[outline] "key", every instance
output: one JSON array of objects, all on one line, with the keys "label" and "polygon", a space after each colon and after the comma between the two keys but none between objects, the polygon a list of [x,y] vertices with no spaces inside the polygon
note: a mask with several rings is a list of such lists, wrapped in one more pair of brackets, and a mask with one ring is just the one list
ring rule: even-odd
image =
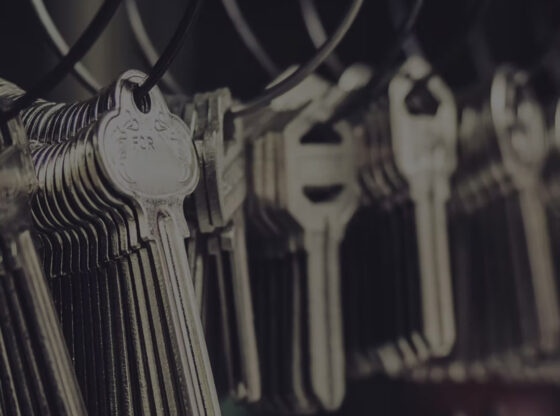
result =
[{"label": "key", "polygon": [[242,379],[246,379],[247,392],[240,394],[241,398],[246,395],[249,402],[256,401],[260,396],[260,374],[258,366],[258,356],[254,326],[253,303],[250,290],[245,235],[244,215],[242,211],[237,211],[233,223],[220,234],[221,260],[226,263],[223,268],[231,273],[226,277],[234,303],[232,312],[237,323],[234,327],[239,333],[239,356],[242,374]]},{"label": "key", "polygon": [[[85,414],[84,405],[55,313],[31,234],[29,211],[29,200],[37,185],[29,154],[24,130],[19,119],[12,119],[5,125],[0,138],[0,194],[0,244],[2,263],[2,333],[0,345],[3,369],[2,390],[4,396],[8,398],[5,404],[7,412],[30,414],[32,406],[43,414]],[[8,105],[3,98],[2,107]],[[23,315],[23,305],[27,307]]]},{"label": "key", "polygon": [[[163,266],[158,271],[163,279],[164,294],[170,303],[170,310],[177,343],[176,350],[181,367],[187,372],[183,381],[188,405],[194,414],[218,414],[219,410],[196,304],[183,240],[190,234],[183,216],[183,199],[193,192],[198,181],[198,171],[192,142],[186,140],[190,135],[181,121],[169,113],[159,92],[153,89],[150,95],[151,109],[146,116],[134,105],[131,86],[120,91],[116,108],[122,110],[108,113],[102,119],[90,142],[99,152],[97,161],[115,190],[131,199],[135,206],[142,239],[155,242],[153,254],[158,256],[155,261]],[[161,170],[156,178],[144,167],[148,162],[158,166],[168,166],[168,169]],[[140,76],[133,80],[142,80]],[[111,155],[119,155],[118,159]]]},{"label": "key", "polygon": [[545,353],[553,351],[557,348],[560,319],[556,286],[545,210],[539,178],[539,174],[547,151],[545,124],[542,111],[526,86],[528,77],[525,73],[507,67],[500,70],[494,78],[491,94],[491,108],[498,141],[505,169],[512,179],[518,194],[529,260],[540,334],[539,347]]},{"label": "key", "polygon": [[[299,342],[299,332],[287,334],[287,340],[293,340],[286,352],[290,360],[290,364],[283,368],[273,353],[274,343],[270,341],[271,337],[283,329],[270,320],[279,315],[300,322],[302,317],[291,309],[281,296],[278,307],[280,312],[271,307],[270,295],[274,294],[273,283],[281,283],[287,277],[276,269],[274,262],[287,261],[285,238],[265,208],[259,202],[267,198],[275,199],[277,185],[275,181],[276,160],[273,140],[270,136],[268,139],[260,139],[253,142],[251,160],[252,173],[251,194],[248,206],[248,212],[250,236],[249,243],[252,248],[249,252],[254,256],[250,272],[253,285],[253,297],[258,301],[255,305],[257,322],[256,329],[259,342],[259,353],[264,405],[272,409],[279,407],[283,409],[294,408],[300,409],[307,408],[309,400],[303,387],[304,371],[297,356],[303,346]],[[296,267],[295,259],[289,263]]]},{"label": "key", "polygon": [[[60,282],[64,289],[60,296],[63,296],[60,300],[63,306],[62,311],[62,319],[67,328],[67,341],[72,347],[72,351],[79,351],[84,349],[84,342],[80,335],[79,329],[83,327],[82,316],[81,294],[79,289],[84,276],[80,275],[80,270],[74,265],[69,268],[70,272],[66,276],[57,278],[58,280],[65,279]],[[56,182],[56,178],[53,178],[53,168],[57,161],[56,155],[60,155],[60,149],[67,147],[67,143],[61,145],[47,146],[39,150],[45,150],[51,155],[50,158],[38,159],[43,161],[42,164],[36,165],[45,195],[42,202],[46,203],[50,198],[52,205],[51,204],[53,217],[52,221],[67,221],[65,214],[61,209],[63,201],[60,197],[62,193],[57,193],[53,187],[53,182]],[[84,379],[86,362],[81,356],[77,355],[75,360],[77,370],[81,377],[81,381],[83,389],[87,398],[88,389]],[[115,281],[118,277],[117,268],[113,268],[111,275]],[[74,253],[81,250],[77,246],[72,248]],[[66,222],[66,226],[72,227],[72,222]],[[126,364],[126,350],[123,357]],[[36,150],[35,155],[41,154]],[[122,315],[115,313],[115,317]],[[57,202],[57,198],[60,198],[60,203]],[[112,322],[111,318],[107,322]],[[124,334],[122,328],[120,332]],[[127,368],[125,364],[122,368]],[[123,345],[122,342],[118,345]]]},{"label": "key", "polygon": [[[329,90],[322,83],[309,84],[318,91],[312,104],[303,108],[294,118],[277,128],[283,134],[279,136],[277,187],[279,207],[272,212],[278,224],[286,224],[288,220],[292,223],[291,229],[301,227],[301,247],[306,251],[306,294],[308,347],[311,390],[323,408],[333,410],[339,406],[344,394],[344,354],[343,350],[338,252],[346,224],[357,206],[358,191],[353,161],[353,152],[350,135],[344,122],[334,127],[321,124],[340,100],[344,99],[344,93],[337,89]],[[286,103],[277,103],[285,108],[294,102],[293,98],[284,97]]]},{"label": "key", "polygon": [[433,114],[414,114],[407,108],[406,99],[408,94],[413,93],[414,79],[418,79],[430,70],[428,65],[419,58],[414,57],[407,61],[401,69],[400,75],[391,82],[389,90],[392,138],[397,165],[408,180],[415,210],[421,277],[423,333],[433,356],[442,357],[448,355],[455,341],[455,328],[448,249],[448,244],[445,205],[449,195],[449,177],[455,167],[456,118],[454,102],[450,92],[438,77],[432,77],[425,87],[438,103],[437,111]]},{"label": "key", "polygon": [[[229,313],[223,315],[223,325],[233,325],[231,329],[223,328],[224,333],[239,333],[238,346],[225,341],[224,348],[231,348],[238,351],[225,351],[226,364],[233,372],[234,362],[238,362],[240,366],[236,376],[232,378],[230,388],[232,396],[238,400],[246,399],[250,403],[258,401],[261,394],[260,378],[251,297],[249,289],[249,281],[243,222],[242,205],[245,199],[247,190],[245,174],[245,151],[243,141],[235,136],[241,127],[233,126],[234,131],[227,136],[225,115],[231,105],[232,100],[228,90],[223,89],[215,92],[195,95],[192,104],[186,105],[183,117],[186,121],[196,116],[197,124],[194,137],[202,165],[201,183],[194,195],[199,230],[206,234],[212,233],[219,234],[221,250],[214,253],[217,262],[221,262],[219,275],[229,280],[219,279],[224,284],[232,285],[233,290],[228,293],[224,292],[223,302],[232,302],[231,307],[223,306]],[[232,234],[237,238],[231,239]],[[234,314],[230,320],[229,315]]]}]

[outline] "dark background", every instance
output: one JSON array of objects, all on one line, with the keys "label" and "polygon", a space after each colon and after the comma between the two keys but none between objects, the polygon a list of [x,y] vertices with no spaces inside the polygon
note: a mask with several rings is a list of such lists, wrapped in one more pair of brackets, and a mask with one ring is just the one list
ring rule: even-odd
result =
[{"label": "dark background", "polygon": [[[427,0],[419,19],[416,33],[426,54],[434,60],[451,50],[458,50],[456,58],[442,70],[448,82],[455,88],[474,85],[478,81],[476,67],[481,65],[472,58],[487,46],[487,56],[495,62],[510,62],[530,67],[550,45],[560,21],[560,0],[489,0],[474,42],[466,45],[464,40],[467,11],[477,0]],[[219,0],[207,0],[195,32],[172,67],[173,75],[181,81],[187,92],[207,90],[228,85],[239,98],[246,98],[258,93],[270,80],[240,40],[227,17]],[[55,63],[55,56],[49,49],[43,33],[27,0],[3,0],[0,5],[0,46],[3,53],[0,69],[0,75],[27,88]],[[281,67],[304,61],[313,53],[313,46],[306,33],[297,0],[238,0],[248,20],[275,62]],[[356,23],[337,51],[345,63],[360,61],[378,65],[383,60],[394,38],[395,30],[389,10],[389,2],[402,2],[404,9],[411,0],[365,0],[364,8]],[[122,7],[109,27],[84,61],[100,81],[107,83],[127,68],[149,69],[139,56]],[[147,27],[157,46],[162,50],[183,11],[185,0],[170,0],[162,1],[138,0]],[[69,44],[75,41],[95,12],[101,1],[44,0]],[[327,29],[332,30],[346,9],[348,2],[341,0],[316,0]],[[86,96],[86,92],[70,77],[53,92],[51,98],[69,100]],[[550,76],[560,78],[558,71]]]},{"label": "dark background", "polygon": [[[464,42],[467,11],[474,0],[427,0],[420,16],[416,33],[426,54],[436,61],[450,50],[456,51],[456,57],[447,65],[440,68],[449,84],[457,91],[472,92],[484,87],[488,72],[480,68],[492,68],[498,63],[507,61],[530,69],[554,43],[559,51],[557,32],[560,25],[560,0],[491,0],[472,41]],[[414,385],[399,381],[378,378],[350,385],[348,398],[340,414],[355,415],[450,415],[486,416],[503,414],[519,416],[560,415],[559,391],[554,387],[531,386],[510,387],[492,384],[478,385]],[[207,0],[194,34],[170,70],[189,93],[229,86],[238,98],[248,98],[258,94],[270,80],[236,34],[222,7],[220,0]],[[5,0],[0,3],[0,76],[28,89],[56,63],[56,56],[50,49],[28,1]],[[314,50],[305,29],[297,0],[238,0],[248,20],[276,63],[281,67],[304,61]],[[345,63],[360,61],[377,66],[383,61],[396,34],[389,10],[389,2],[399,0],[365,0],[365,5],[356,23],[337,51]],[[140,57],[122,8],[84,61],[102,83],[108,83],[121,72],[132,67],[148,71],[148,67]],[[163,49],[183,11],[185,0],[150,1],[138,0],[149,31],[158,47]],[[47,5],[69,44],[75,41],[95,12],[101,1],[48,0]],[[546,101],[558,94],[560,83],[560,51],[550,56],[550,65],[540,72],[537,78],[541,98]],[[347,8],[348,0],[316,0],[327,29],[332,31]],[[88,97],[87,92],[69,75],[47,98],[63,102]],[[320,73],[328,77],[328,72],[321,68]]]}]

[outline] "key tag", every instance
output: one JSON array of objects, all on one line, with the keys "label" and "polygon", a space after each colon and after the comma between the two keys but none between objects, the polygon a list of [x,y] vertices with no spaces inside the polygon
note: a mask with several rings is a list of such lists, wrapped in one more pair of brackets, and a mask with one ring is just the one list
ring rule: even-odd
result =
[{"label": "key tag", "polygon": [[[133,90],[138,83],[142,82],[145,76],[139,72],[130,71],[121,78],[129,81],[123,81],[122,86],[115,96],[116,100],[114,109],[101,119],[98,129],[98,139],[96,147],[105,163],[101,164],[105,174],[115,182],[115,187],[140,205],[141,211],[145,213],[159,211],[160,215],[171,217],[177,226],[186,225],[177,230],[181,237],[188,238],[190,233],[183,218],[183,202],[185,197],[193,193],[198,183],[200,175],[192,139],[192,132],[180,118],[169,111],[162,94],[156,87],[152,89],[143,104],[144,108],[139,108],[134,99]],[[154,237],[158,234],[157,218],[153,215],[145,215],[139,219],[141,233],[145,238]]]},{"label": "key tag", "polygon": [[[408,180],[411,195],[415,203],[415,211],[421,273],[424,334],[433,355],[443,357],[449,354],[455,342],[455,325],[448,243],[446,203],[450,196],[450,178],[457,165],[456,153],[457,135],[457,112],[453,95],[441,78],[433,76],[425,83],[416,82],[431,72],[429,64],[420,57],[414,56],[407,60],[397,75],[389,84],[389,97],[390,119],[395,160],[400,171]],[[415,99],[419,99],[419,105],[415,105]]]}]

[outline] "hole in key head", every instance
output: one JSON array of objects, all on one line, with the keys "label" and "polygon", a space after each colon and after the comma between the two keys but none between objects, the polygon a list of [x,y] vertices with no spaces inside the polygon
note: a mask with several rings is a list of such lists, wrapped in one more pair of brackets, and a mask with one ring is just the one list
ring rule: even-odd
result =
[{"label": "hole in key head", "polygon": [[344,187],[342,184],[334,184],[336,185],[324,186],[304,186],[303,191],[304,195],[313,203],[324,203],[332,201],[341,193]]},{"label": "hole in key head", "polygon": [[341,136],[329,125],[323,123],[313,126],[300,140],[300,144],[340,144],[342,140]]},{"label": "hole in key head", "polygon": [[142,112],[143,113],[149,113],[151,109],[151,101],[149,93],[142,96],[138,95],[139,90],[137,86],[133,91],[134,102],[138,110]]},{"label": "hole in key head", "polygon": [[434,116],[437,112],[440,104],[439,100],[435,97],[427,87],[426,81],[420,81],[415,84],[405,98],[405,103],[410,114],[415,115],[425,115]]}]

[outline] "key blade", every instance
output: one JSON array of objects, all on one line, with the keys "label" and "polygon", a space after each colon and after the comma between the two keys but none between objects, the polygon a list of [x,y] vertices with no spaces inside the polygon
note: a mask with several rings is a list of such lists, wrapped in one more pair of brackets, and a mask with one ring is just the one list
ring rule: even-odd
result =
[{"label": "key blade", "polygon": [[174,327],[181,331],[176,334],[182,347],[179,353],[183,367],[187,372],[187,381],[190,385],[188,397],[188,401],[197,415],[220,415],[220,410],[202,328],[189,266],[183,239],[176,233],[177,227],[175,222],[170,216],[161,216],[158,220],[158,236],[157,245],[164,263],[163,271],[169,299],[175,310],[172,314],[174,321]]}]

